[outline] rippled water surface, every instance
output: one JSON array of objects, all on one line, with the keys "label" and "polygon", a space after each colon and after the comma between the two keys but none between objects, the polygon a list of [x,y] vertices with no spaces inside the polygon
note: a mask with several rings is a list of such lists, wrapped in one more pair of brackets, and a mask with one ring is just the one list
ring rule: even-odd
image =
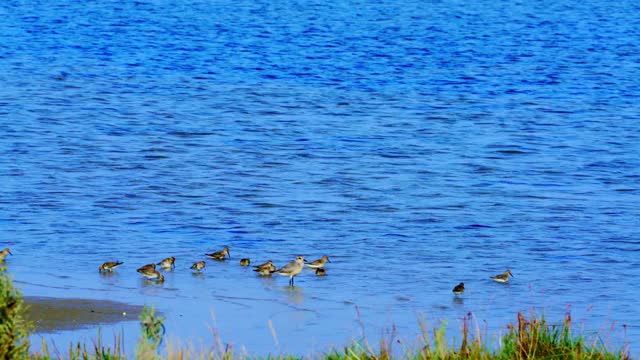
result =
[{"label": "rippled water surface", "polygon": [[[600,332],[614,344],[640,343],[639,289],[640,265],[640,58],[638,5],[631,1],[497,1],[473,3],[456,1],[154,1],[4,1],[0,6],[0,223],[0,246],[12,247],[9,269],[26,295],[112,299],[138,304],[154,304],[167,318],[168,335],[208,343],[214,327],[223,341],[259,354],[278,351],[306,354],[343,345],[365,333],[374,344],[393,329],[408,343],[418,338],[421,318],[433,327],[448,319],[450,333],[459,333],[462,317],[471,311],[491,335],[501,333],[520,311],[537,310],[558,321],[570,306],[575,321],[590,334]],[[313,260],[327,253],[332,260],[323,279],[306,270],[290,289],[285,278],[261,278],[238,264],[241,257],[283,265],[300,253]],[[177,266],[161,286],[144,284],[134,269],[174,254]],[[203,276],[193,276],[187,267],[228,244],[232,258],[226,262],[209,261]],[[126,262],[113,276],[98,276],[97,266],[111,258]],[[515,275],[510,284],[500,285],[487,278],[510,268]],[[80,335],[95,336],[95,329],[50,335],[60,343]],[[122,327],[130,350],[138,336],[135,321]],[[455,300],[450,289],[463,280],[468,291]]]}]

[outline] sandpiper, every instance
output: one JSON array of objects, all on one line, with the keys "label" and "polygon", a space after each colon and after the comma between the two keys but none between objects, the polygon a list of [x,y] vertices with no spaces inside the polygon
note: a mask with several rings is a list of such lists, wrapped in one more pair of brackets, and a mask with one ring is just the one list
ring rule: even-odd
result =
[{"label": "sandpiper", "polygon": [[243,266],[249,266],[250,264],[250,259],[248,258],[244,258],[240,260],[240,265]]},{"label": "sandpiper", "polygon": [[493,280],[500,283],[506,283],[508,282],[510,277],[513,277],[513,275],[508,268],[503,274],[499,274],[491,277],[489,277]]},{"label": "sandpiper", "polygon": [[326,274],[326,270],[323,268],[318,268],[315,270],[315,274],[318,276],[325,276]]},{"label": "sandpiper", "polygon": [[156,264],[154,263],[149,263],[151,264],[146,264],[137,269],[138,272],[141,272],[153,269],[154,271],[156,267]]},{"label": "sandpiper", "polygon": [[324,268],[326,262],[331,262],[326,254],[319,259],[311,262],[306,263],[309,268],[313,268],[315,269],[320,268]]},{"label": "sandpiper", "polygon": [[254,271],[259,273],[259,275],[264,276],[269,276],[276,271],[276,268],[277,267],[273,266],[269,268],[258,269],[254,269]]},{"label": "sandpiper", "polygon": [[454,290],[452,290],[455,295],[460,295],[464,292],[465,288],[464,289],[464,284],[465,283],[461,282],[452,289]]},{"label": "sandpiper", "polygon": [[123,264],[123,262],[117,261],[110,261],[103,263],[99,268],[99,272],[111,272],[117,267],[122,264]]},{"label": "sandpiper", "polygon": [[295,260],[289,263],[280,269],[274,272],[278,274],[284,276],[289,276],[290,278],[289,284],[293,287],[294,281],[294,277],[300,273],[304,267],[304,263],[305,261],[303,256],[297,256]]},{"label": "sandpiper", "polygon": [[226,256],[230,258],[230,255],[228,247],[225,246],[223,250],[216,252],[208,254],[204,254],[208,257],[218,260],[224,260]]},{"label": "sandpiper", "polygon": [[0,262],[5,260],[6,256],[7,258],[8,254],[10,254],[12,255],[9,248],[5,248],[4,250],[0,251]]},{"label": "sandpiper", "polygon": [[206,262],[204,261],[198,261],[200,262],[195,262],[191,267],[191,269],[196,271],[200,271],[204,269],[206,265]]},{"label": "sandpiper", "polygon": [[154,268],[141,268],[137,270],[137,271],[143,275],[146,279],[151,280],[156,280],[159,282],[163,282],[164,280],[164,276],[158,271]]},{"label": "sandpiper", "polygon": [[268,261],[262,264],[255,266],[254,267],[254,271],[258,272],[260,275],[265,276],[271,275],[272,273],[276,271],[276,267],[273,264],[272,260],[268,260]]},{"label": "sandpiper", "polygon": [[259,269],[269,268],[273,267],[273,263],[272,260],[268,260],[268,261],[262,264],[254,266],[254,268]]},{"label": "sandpiper", "polygon": [[170,269],[174,267],[175,259],[175,257],[171,256],[173,257],[166,258],[156,264],[162,266],[160,267],[166,270]]}]

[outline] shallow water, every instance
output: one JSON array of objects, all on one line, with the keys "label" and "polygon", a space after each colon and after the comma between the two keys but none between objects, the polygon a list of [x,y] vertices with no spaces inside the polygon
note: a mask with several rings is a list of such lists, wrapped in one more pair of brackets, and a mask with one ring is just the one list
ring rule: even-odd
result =
[{"label": "shallow water", "polygon": [[[640,311],[636,305],[640,272],[640,162],[638,9],[634,2],[568,1],[465,3],[456,1],[302,2],[160,0],[131,2],[3,2],[0,6],[0,152],[0,246],[10,246],[14,255],[7,260],[14,277],[26,295],[125,300],[134,304],[154,304],[167,318],[168,335],[209,341],[214,327],[223,341],[259,354],[282,351],[303,354],[343,345],[365,333],[374,344],[395,326],[398,335],[412,342],[420,333],[418,322],[423,316],[431,327],[447,319],[451,333],[458,333],[462,317],[471,311],[492,335],[502,332],[518,311],[537,310],[558,321],[568,309],[589,334],[600,332],[614,345],[640,342]],[[331,259],[325,279],[305,271],[289,289],[286,278],[263,279],[238,264],[241,257],[283,265],[300,253],[313,260],[327,253]],[[161,286],[145,284],[135,271],[138,266],[174,255],[178,265]],[[227,245],[231,248],[231,261],[209,262],[202,276],[193,276],[187,268],[206,253]],[[112,258],[126,262],[113,276],[98,276],[97,266]],[[515,276],[509,285],[495,284],[487,278],[510,268]],[[138,334],[133,322],[123,325],[130,350]],[[457,300],[450,289],[463,280],[468,290]],[[60,332],[52,337],[61,343],[81,333]]]}]

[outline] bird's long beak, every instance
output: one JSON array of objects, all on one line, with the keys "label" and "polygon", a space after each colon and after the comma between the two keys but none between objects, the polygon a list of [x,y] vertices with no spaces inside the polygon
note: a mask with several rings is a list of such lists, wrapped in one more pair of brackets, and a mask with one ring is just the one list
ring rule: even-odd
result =
[{"label": "bird's long beak", "polygon": [[327,261],[331,263],[332,262],[328,259],[330,258],[327,258]]},{"label": "bird's long beak", "polygon": [[231,251],[227,250],[227,254],[229,259],[230,259],[230,252]]},{"label": "bird's long beak", "polygon": [[304,259],[303,260],[304,263],[308,263],[308,260]]},{"label": "bird's long beak", "polygon": [[9,249],[8,252],[8,253],[12,255],[13,255]]}]

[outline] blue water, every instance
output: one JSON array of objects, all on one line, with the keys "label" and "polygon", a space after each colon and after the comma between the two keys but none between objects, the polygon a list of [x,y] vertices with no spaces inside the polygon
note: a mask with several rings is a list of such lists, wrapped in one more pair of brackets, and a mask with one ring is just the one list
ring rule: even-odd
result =
[{"label": "blue water", "polygon": [[[431,327],[447,322],[450,333],[458,336],[463,317],[470,311],[491,336],[503,333],[518,311],[543,313],[554,322],[571,310],[576,327],[614,347],[640,343],[639,279],[640,275],[640,80],[639,6],[633,1],[493,1],[489,2],[433,1],[74,1],[3,1],[0,7],[0,247],[11,246],[10,270],[25,295],[114,299],[136,304],[153,304],[166,316],[168,335],[209,346],[214,328],[222,342],[256,355],[279,352],[309,354],[344,345],[364,334],[375,344],[394,331],[407,345],[419,339],[421,318]],[[262,279],[237,263],[243,257],[284,265],[300,253],[312,259],[330,255],[325,279],[305,270],[291,290],[285,278]],[[162,286],[147,286],[134,269],[174,254],[178,264]],[[203,276],[191,276],[188,265],[227,245],[233,258],[225,263],[209,262]],[[44,335],[59,345],[79,336],[96,336],[96,328]],[[112,258],[126,262],[114,276],[99,277],[96,267]],[[124,329],[128,350],[137,341],[137,325],[131,320],[113,328]],[[515,275],[510,284],[500,285],[487,278],[510,268]],[[466,283],[466,294],[455,300],[450,291],[460,280]]]}]

